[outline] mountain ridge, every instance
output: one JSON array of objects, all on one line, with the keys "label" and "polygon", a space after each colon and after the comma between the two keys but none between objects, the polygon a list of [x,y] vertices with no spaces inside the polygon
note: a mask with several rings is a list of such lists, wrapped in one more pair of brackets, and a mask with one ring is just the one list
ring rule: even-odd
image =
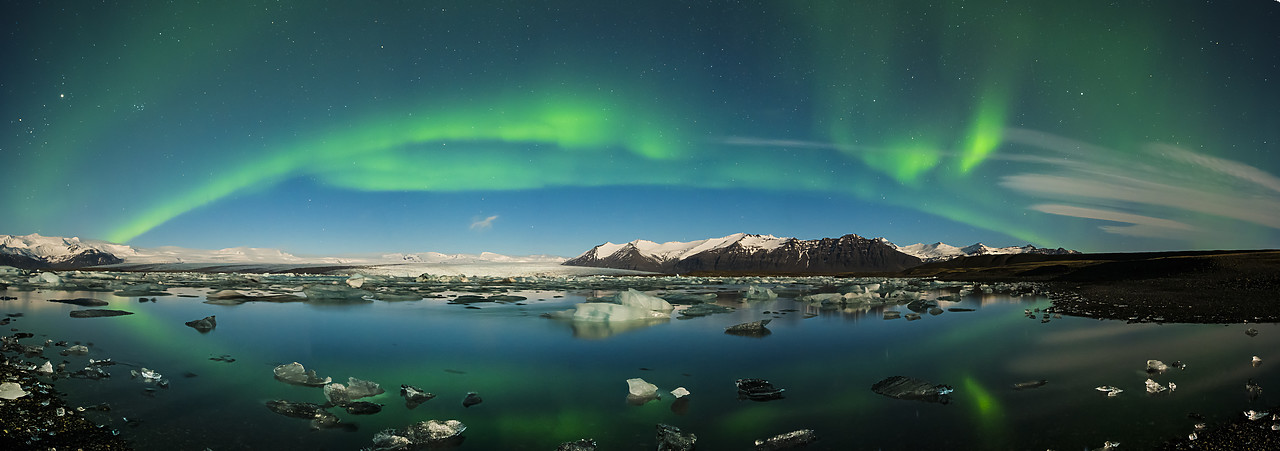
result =
[{"label": "mountain ridge", "polygon": [[1040,254],[1070,254],[1079,252],[1062,248],[1048,249],[1028,245],[995,248],[981,243],[960,247],[940,243],[899,246],[883,238],[868,239],[855,234],[814,240],[737,233],[723,237],[684,242],[659,243],[641,239],[619,244],[608,242],[596,246],[574,258],[565,261],[563,265],[614,268],[678,274],[699,271],[790,272],[896,272],[922,264],[969,256],[1035,253]]}]

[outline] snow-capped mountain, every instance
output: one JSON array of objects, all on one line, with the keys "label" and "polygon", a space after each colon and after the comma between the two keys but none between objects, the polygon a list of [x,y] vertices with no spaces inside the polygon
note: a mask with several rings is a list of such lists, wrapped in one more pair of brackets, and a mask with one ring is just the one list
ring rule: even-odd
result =
[{"label": "snow-capped mountain", "polygon": [[46,237],[34,233],[26,236],[0,235],[0,265],[30,268],[68,268],[119,263],[123,261],[119,255],[127,256],[136,254],[132,247],[89,240],[82,241],[77,237],[66,238],[60,237]]},{"label": "snow-capped mountain", "polygon": [[928,244],[919,243],[906,246],[894,246],[899,251],[919,258],[925,262],[943,261],[961,257],[981,255],[1030,254],[1044,254],[1051,255],[1078,254],[1078,251],[1061,248],[1053,249],[1041,248],[1028,244],[1024,246],[992,247],[979,243],[964,247],[958,247],[939,242],[938,243]]},{"label": "snow-capped mountain", "polygon": [[882,239],[869,239],[850,234],[842,237],[811,240],[739,233],[723,237],[687,242],[657,243],[645,240],[637,240],[622,244],[606,243],[599,245],[563,263],[572,266],[602,267],[678,274],[699,271],[792,272],[877,272],[898,271],[921,264],[920,259],[899,251],[890,243]]},{"label": "snow-capped mountain", "polygon": [[300,257],[278,249],[265,248],[237,247],[215,250],[194,249],[171,246],[141,248],[95,240],[82,240],[78,238],[48,237],[32,234],[23,236],[0,235],[0,265],[32,269],[64,269],[119,264],[284,264],[307,265],[379,265],[413,263],[444,264],[531,263],[557,264],[565,261],[563,257],[543,255],[521,256],[517,257],[487,252],[479,254],[446,254],[434,252],[406,254],[402,253],[352,257]]}]

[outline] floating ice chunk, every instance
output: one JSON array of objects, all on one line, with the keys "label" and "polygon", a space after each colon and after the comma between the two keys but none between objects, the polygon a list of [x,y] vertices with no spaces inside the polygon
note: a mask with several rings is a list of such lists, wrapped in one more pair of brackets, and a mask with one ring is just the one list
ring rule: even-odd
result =
[{"label": "floating ice chunk", "polygon": [[401,385],[400,395],[405,399],[407,408],[412,409],[436,396],[434,394],[426,392],[420,388],[408,385]]},{"label": "floating ice chunk", "polygon": [[769,301],[777,298],[777,294],[770,289],[763,289],[755,285],[751,285],[743,294],[743,299],[747,301]]},{"label": "floating ice chunk", "polygon": [[83,355],[88,354],[89,350],[86,346],[82,345],[74,345],[67,348],[60,352],[60,354],[65,356],[70,355]]},{"label": "floating ice chunk", "polygon": [[766,326],[771,322],[770,318],[757,321],[739,324],[724,328],[726,334],[757,337],[762,337],[772,333]]},{"label": "floating ice chunk", "polygon": [[354,400],[377,395],[385,392],[378,384],[370,381],[362,380],[350,377],[346,385],[338,383],[331,383],[324,385],[323,391],[326,398],[329,402],[335,405],[344,405]]},{"label": "floating ice chunk", "polygon": [[468,408],[471,406],[479,404],[483,402],[483,400],[480,395],[476,392],[468,392],[464,398],[462,402],[463,407]]},{"label": "floating ice chunk", "polygon": [[1100,449],[1104,451],[1109,451],[1117,448],[1120,446],[1120,442],[1105,441],[1103,447]]},{"label": "floating ice chunk", "polygon": [[1149,394],[1153,394],[1160,393],[1168,389],[1151,379],[1147,379],[1145,382],[1146,390]]},{"label": "floating ice chunk", "polygon": [[1117,396],[1124,391],[1116,387],[1103,385],[1105,386],[1100,386],[1095,388],[1096,390],[1107,393],[1107,396],[1112,397]]},{"label": "floating ice chunk", "polygon": [[1148,360],[1146,370],[1149,373],[1161,373],[1168,370],[1168,365],[1159,360]]},{"label": "floating ice chunk", "polygon": [[28,279],[29,283],[51,286],[55,286],[62,283],[61,277],[54,273],[50,272],[42,272]]},{"label": "floating ice chunk", "polygon": [[634,378],[626,380],[628,385],[629,393],[631,396],[639,398],[649,398],[656,397],[658,389],[656,385],[647,382],[641,378]]},{"label": "floating ice chunk", "polygon": [[682,398],[691,394],[685,387],[679,387],[670,392],[674,397],[678,399]]},{"label": "floating ice chunk", "polygon": [[184,324],[201,332],[208,332],[216,327],[216,316],[211,315],[201,319],[187,322]]},{"label": "floating ice chunk", "polygon": [[54,372],[53,366],[50,361],[46,361],[38,370],[40,373],[48,375]]},{"label": "floating ice chunk", "polygon": [[345,283],[350,287],[358,289],[362,287],[366,280],[365,276],[361,274],[356,274],[346,279]]},{"label": "floating ice chunk", "polygon": [[372,294],[368,291],[339,285],[309,285],[303,288],[303,293],[306,294],[307,302],[315,304],[338,304],[361,303],[371,303],[372,301],[364,297]]},{"label": "floating ice chunk", "polygon": [[621,305],[658,312],[671,312],[673,308],[671,304],[660,298],[637,291],[633,289],[628,289],[613,296],[613,301]]},{"label": "floating ice chunk", "polygon": [[13,382],[0,383],[0,398],[11,400],[20,398],[29,394],[17,383]]},{"label": "floating ice chunk", "polygon": [[290,384],[319,387],[330,383],[332,379],[328,377],[323,378],[319,378],[314,370],[306,370],[299,362],[294,362],[289,364],[277,366],[273,371],[274,375],[277,379]]},{"label": "floating ice chunk", "polygon": [[466,430],[466,426],[458,420],[448,420],[444,421],[434,420],[430,420],[412,425],[407,428],[404,436],[415,445],[419,445],[437,443],[451,439],[460,435]]},{"label": "floating ice chunk", "polygon": [[1252,358],[1251,364],[1255,367],[1260,366],[1262,362],[1262,360],[1259,356],[1255,355]]}]

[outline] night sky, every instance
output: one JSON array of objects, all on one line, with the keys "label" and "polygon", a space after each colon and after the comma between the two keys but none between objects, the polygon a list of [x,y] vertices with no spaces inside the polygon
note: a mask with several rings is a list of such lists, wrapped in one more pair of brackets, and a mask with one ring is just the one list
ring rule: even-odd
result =
[{"label": "night sky", "polygon": [[3,2],[0,48],[0,233],[76,236],[142,246],[273,247],[301,254],[416,251],[576,254],[604,241],[685,241],[745,232],[812,239],[854,233],[903,243],[1063,246],[1084,251],[1280,247],[1280,60],[1280,2],[1270,0],[1198,1],[711,1],[468,1],[244,2],[233,1]]}]

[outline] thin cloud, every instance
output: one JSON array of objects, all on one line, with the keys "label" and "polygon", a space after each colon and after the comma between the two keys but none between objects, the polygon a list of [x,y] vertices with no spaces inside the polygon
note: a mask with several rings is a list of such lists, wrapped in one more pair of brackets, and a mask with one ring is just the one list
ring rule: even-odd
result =
[{"label": "thin cloud", "polygon": [[1128,225],[1112,225],[1100,226],[1101,229],[1109,233],[1131,236],[1155,238],[1186,238],[1190,233],[1199,231],[1197,227],[1177,221],[1116,211],[1057,204],[1039,204],[1028,207],[1033,210],[1056,215],[1123,223]]},{"label": "thin cloud", "polygon": [[474,220],[470,225],[470,230],[486,230],[491,229],[494,221],[500,217],[497,215],[493,215],[486,218]]}]

